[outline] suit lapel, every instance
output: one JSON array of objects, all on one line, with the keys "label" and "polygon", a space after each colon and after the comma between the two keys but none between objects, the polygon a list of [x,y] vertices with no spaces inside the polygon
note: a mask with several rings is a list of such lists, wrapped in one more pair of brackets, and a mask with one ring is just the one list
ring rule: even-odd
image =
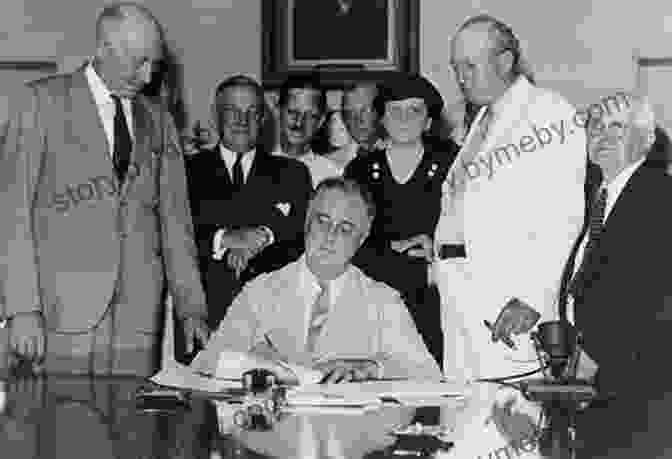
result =
[{"label": "suit lapel", "polygon": [[[119,183],[114,172],[113,168],[111,147],[104,129],[101,116],[92,93],[85,76],[83,67],[72,74],[71,98],[70,99],[72,106],[70,112],[72,116],[70,119],[70,132],[72,136],[71,140],[75,140],[83,147],[83,151],[88,151],[92,154],[101,155],[109,166],[110,170],[109,176],[115,180],[115,184],[118,190]],[[107,148],[100,148],[104,145]],[[94,112],[96,116],[91,116]],[[79,116],[74,114],[84,114]]]},{"label": "suit lapel", "polygon": [[213,181],[212,185],[218,190],[215,194],[224,193],[228,200],[228,191],[232,184],[232,179],[224,161],[221,155],[219,144],[218,144],[212,149],[202,153],[206,155],[204,162],[206,166],[205,172],[209,177],[213,177]]},{"label": "suit lapel", "polygon": [[246,184],[253,183],[256,185],[260,178],[269,176],[270,173],[268,165],[268,157],[266,153],[258,148],[257,147],[254,157],[250,170],[247,177]]},{"label": "suit lapel", "polygon": [[492,119],[488,134],[482,145],[479,155],[487,154],[499,145],[503,146],[511,143],[513,133],[518,132],[520,124],[528,120],[528,112],[532,102],[533,95],[531,89],[531,85],[526,81],[519,81],[512,86],[510,90],[516,91],[516,95],[511,95],[510,102],[504,105],[502,111]]},{"label": "suit lapel", "polygon": [[629,179],[614,204],[609,215],[605,221],[604,231],[602,236],[600,248],[608,244],[610,240],[610,234],[613,238],[616,232],[611,228],[628,228],[633,225],[632,216],[633,216],[632,209],[636,209],[640,207],[642,202],[649,202],[637,197],[639,192],[649,185],[649,181],[647,176],[651,171],[644,162],[637,169]]}]

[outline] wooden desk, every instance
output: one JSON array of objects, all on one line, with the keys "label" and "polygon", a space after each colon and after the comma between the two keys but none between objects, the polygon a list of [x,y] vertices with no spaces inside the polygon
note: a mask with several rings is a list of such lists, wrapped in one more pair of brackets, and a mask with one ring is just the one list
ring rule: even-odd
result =
[{"label": "wooden desk", "polygon": [[[193,397],[188,410],[167,414],[152,414],[139,412],[135,409],[134,394],[144,380],[130,377],[107,377],[95,378],[53,375],[43,378],[7,381],[4,396],[0,392],[0,457],[16,459],[33,458],[58,459],[97,458],[152,458],[295,458],[327,457],[366,458],[391,457],[385,448],[396,440],[387,433],[395,426],[413,421],[418,412],[415,408],[391,407],[361,415],[289,415],[277,423],[271,432],[248,432],[234,428],[229,435],[220,436],[215,406],[208,399]],[[672,443],[667,417],[672,400],[664,397],[654,401],[625,401],[611,402],[591,408],[577,417],[577,437],[583,444],[576,457],[582,458],[609,457],[664,457]],[[558,449],[529,457],[570,457],[566,447],[561,445]],[[488,406],[477,409],[474,413],[488,413]]]}]

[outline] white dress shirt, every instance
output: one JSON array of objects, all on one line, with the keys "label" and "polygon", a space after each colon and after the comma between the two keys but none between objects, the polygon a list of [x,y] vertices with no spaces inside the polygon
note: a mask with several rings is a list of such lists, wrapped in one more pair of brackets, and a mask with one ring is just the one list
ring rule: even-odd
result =
[{"label": "white dress shirt", "polygon": [[[112,94],[104,82],[94,69],[92,64],[89,63],[85,69],[85,75],[97,107],[108,142],[110,156],[112,157],[114,150],[114,120],[116,109],[114,100],[111,97]],[[129,131],[132,139],[134,138],[133,125],[133,117],[131,100],[122,96],[121,100]]]},{"label": "white dress shirt", "polygon": [[[220,155],[226,166],[229,173],[229,177],[233,180],[233,167],[236,161],[238,154],[230,150],[220,143],[219,145]],[[246,182],[256,153],[256,149],[253,149],[243,154],[241,161],[243,172],[244,181]]]},{"label": "white dress shirt", "polygon": [[318,155],[312,151],[312,149],[299,157],[294,157],[287,154],[278,147],[272,154],[274,155],[292,158],[302,162],[307,166],[310,172],[313,184],[313,188],[316,188],[319,183],[326,178],[339,177],[343,175],[343,169],[340,167],[333,161],[324,156]]}]

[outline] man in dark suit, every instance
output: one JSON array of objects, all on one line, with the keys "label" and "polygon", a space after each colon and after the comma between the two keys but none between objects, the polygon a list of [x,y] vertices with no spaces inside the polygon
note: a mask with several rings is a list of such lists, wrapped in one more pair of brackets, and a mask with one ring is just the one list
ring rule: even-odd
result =
[{"label": "man in dark suit", "polygon": [[648,160],[654,140],[655,119],[650,104],[643,98],[630,96],[618,110],[591,114],[587,123],[587,147],[591,165],[588,177],[598,178],[588,186],[590,199],[587,223],[572,251],[563,276],[560,301],[560,315],[574,322],[584,336],[584,350],[598,364],[597,383],[601,391],[628,395],[637,388],[646,387],[648,392],[667,385],[661,357],[661,346],[672,324],[672,287],[666,267],[672,258],[672,216],[662,204],[672,193],[672,179]]},{"label": "man in dark suit", "polygon": [[190,197],[209,311],[209,325],[214,328],[224,316],[227,309],[245,282],[261,272],[270,272],[297,258],[301,252],[303,227],[308,199],[312,190],[310,175],[305,165],[291,159],[271,155],[260,146],[260,128],[264,120],[265,110],[263,88],[251,77],[236,75],[224,81],[217,87],[213,111],[220,139],[216,147],[189,158],[187,165]]},{"label": "man in dark suit", "polygon": [[165,109],[156,106],[138,92],[150,81],[153,66],[161,59],[163,36],[158,22],[146,8],[129,2],[107,6],[97,18],[97,49],[94,59],[72,74],[53,76],[28,84],[11,104],[6,119],[1,119],[4,140],[0,148],[0,290],[4,296],[5,315],[9,317],[11,351],[40,361],[44,353],[46,371],[89,373],[131,373],[147,375],[155,372],[162,326],[163,294],[166,281],[190,348],[195,339],[203,344],[207,339],[205,299],[198,272],[191,219],[187,200],[184,164],[173,122]]}]

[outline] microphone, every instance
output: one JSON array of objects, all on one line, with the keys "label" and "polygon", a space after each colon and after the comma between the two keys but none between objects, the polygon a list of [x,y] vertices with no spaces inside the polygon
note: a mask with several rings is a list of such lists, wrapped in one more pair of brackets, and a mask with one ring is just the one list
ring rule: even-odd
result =
[{"label": "microphone", "polygon": [[565,320],[546,322],[539,324],[537,331],[531,333],[540,364],[544,370],[544,380],[531,380],[520,382],[527,397],[534,400],[546,400],[562,398],[567,398],[573,400],[591,400],[598,394],[593,385],[576,379],[576,371],[581,349],[581,335],[573,325]]},{"label": "microphone", "polygon": [[532,336],[537,342],[537,351],[543,353],[552,378],[557,382],[566,383],[568,378],[574,374],[572,364],[575,359],[579,342],[579,335],[575,327],[567,321],[552,321],[543,323],[538,326],[538,331],[533,333]]}]

